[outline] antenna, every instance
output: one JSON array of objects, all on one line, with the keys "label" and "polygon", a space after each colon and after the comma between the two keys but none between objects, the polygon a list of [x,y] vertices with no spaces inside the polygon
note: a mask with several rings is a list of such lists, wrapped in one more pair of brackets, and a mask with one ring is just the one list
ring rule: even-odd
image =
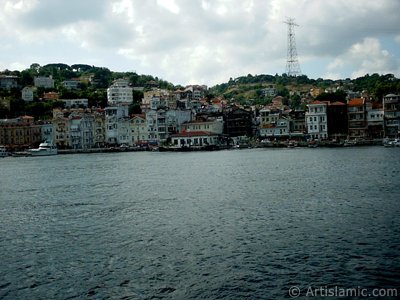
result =
[{"label": "antenna", "polygon": [[300,26],[294,22],[294,18],[287,18],[285,22],[288,26],[288,44],[287,53],[286,74],[290,77],[294,77],[302,75],[301,72],[297,54],[295,37],[294,26]]}]

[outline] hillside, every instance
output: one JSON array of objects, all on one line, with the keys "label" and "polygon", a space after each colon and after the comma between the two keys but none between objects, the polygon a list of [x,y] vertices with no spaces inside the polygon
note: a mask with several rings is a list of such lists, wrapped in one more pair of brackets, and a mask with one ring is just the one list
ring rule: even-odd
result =
[{"label": "hillside", "polygon": [[[52,109],[61,105],[59,101],[41,101],[45,92],[57,92],[60,99],[87,98],[90,106],[103,107],[107,106],[107,89],[115,79],[123,78],[127,79],[132,87],[140,87],[146,90],[156,87],[164,89],[173,90],[181,87],[151,75],[140,75],[135,72],[114,72],[106,68],[82,64],[69,65],[61,63],[55,63],[42,66],[34,63],[28,69],[21,71],[3,70],[0,75],[11,76],[18,78],[18,86],[10,89],[0,89],[0,118],[15,117],[22,114],[28,114],[38,118],[45,118],[51,116]],[[342,101],[348,96],[360,94],[367,95],[377,102],[381,101],[383,95],[390,93],[400,93],[400,80],[391,74],[381,75],[377,74],[367,75],[356,79],[330,80],[320,78],[316,79],[310,79],[305,75],[297,77],[289,77],[285,74],[279,75],[253,75],[249,74],[234,79],[230,78],[228,82],[216,85],[209,88],[208,98],[217,97],[222,97],[233,102],[245,105],[265,105],[271,102],[273,97],[282,96],[286,104],[294,108],[304,107],[305,103],[317,96],[309,94],[312,89],[319,91],[317,98]],[[35,89],[33,103],[25,103],[21,99],[21,89],[26,86],[33,86],[35,76],[52,76],[55,82],[54,88],[49,89],[41,88]],[[143,95],[142,91],[135,90],[132,111],[137,111]],[[65,80],[79,80],[79,88],[71,90],[62,85]]]}]

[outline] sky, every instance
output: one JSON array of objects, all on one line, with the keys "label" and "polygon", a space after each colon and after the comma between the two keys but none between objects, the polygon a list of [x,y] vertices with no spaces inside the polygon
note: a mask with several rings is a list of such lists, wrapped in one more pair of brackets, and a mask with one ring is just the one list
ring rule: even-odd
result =
[{"label": "sky", "polygon": [[33,63],[44,65],[49,63],[84,64],[106,67],[113,71],[134,72],[156,76],[177,85],[202,84],[212,86],[240,76],[264,74],[285,74],[288,40],[286,18],[294,18],[298,26],[294,27],[296,45],[301,72],[311,78],[341,79],[358,77],[374,73],[385,74],[390,73],[400,78],[400,0],[193,0],[0,0],[0,70],[25,70]]}]

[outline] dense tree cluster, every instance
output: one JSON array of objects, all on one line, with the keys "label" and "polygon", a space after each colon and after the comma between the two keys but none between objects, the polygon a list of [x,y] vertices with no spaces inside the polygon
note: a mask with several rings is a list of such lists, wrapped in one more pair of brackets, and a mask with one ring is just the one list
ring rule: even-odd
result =
[{"label": "dense tree cluster", "polygon": [[[43,119],[50,118],[52,109],[56,107],[62,107],[63,103],[59,101],[40,101],[45,92],[59,92],[59,99],[69,99],[84,98],[88,99],[89,106],[104,107],[107,105],[107,89],[115,79],[124,78],[129,79],[129,84],[133,87],[143,87],[146,89],[153,87],[157,87],[165,89],[175,89],[171,83],[150,75],[140,75],[135,72],[115,72],[103,67],[98,67],[82,64],[75,64],[70,66],[62,63],[54,63],[41,66],[35,62],[29,69],[21,71],[13,71],[7,70],[0,72],[1,75],[11,75],[19,77],[19,88],[13,88],[10,90],[0,89],[0,99],[6,100],[0,103],[0,118],[10,118],[25,114],[31,115],[35,117]],[[55,81],[55,89],[36,88],[34,94],[34,101],[31,103],[26,103],[21,100],[21,88],[25,86],[34,86],[34,76],[51,76]],[[78,89],[66,89],[62,84],[63,81],[78,78],[84,78],[87,77],[91,80],[82,80]],[[131,106],[131,112],[140,112],[139,103],[143,96],[143,92],[134,91],[134,100]],[[6,106],[4,103],[10,103]]]},{"label": "dense tree cluster", "polygon": [[[40,101],[43,93],[53,91],[58,92],[61,99],[87,98],[90,106],[103,107],[107,106],[107,89],[115,79],[126,78],[132,87],[144,87],[145,90],[154,87],[171,90],[182,87],[175,86],[171,83],[150,75],[140,75],[135,72],[114,72],[106,68],[82,64],[74,64],[70,66],[62,63],[54,63],[41,66],[35,62],[29,69],[21,71],[13,71],[7,70],[0,72],[1,75],[13,75],[19,78],[19,88],[13,88],[9,90],[0,89],[0,114],[0,118],[13,117],[23,114],[28,114],[40,118],[49,118],[53,108],[64,106],[61,101]],[[301,103],[301,97],[292,91],[305,90],[312,88],[339,88],[337,92],[323,93],[318,96],[317,100],[345,101],[347,94],[343,91],[350,90],[356,92],[367,91],[376,101],[380,101],[384,95],[390,93],[400,93],[400,80],[392,74],[381,75],[377,74],[367,75],[354,79],[332,80],[319,78],[311,79],[304,75],[296,77],[291,77],[286,74],[278,75],[270,75],[266,74],[256,75],[249,74],[234,79],[230,78],[228,82],[216,85],[209,90],[209,97],[220,97],[244,104],[252,105],[256,104],[263,105],[271,103],[273,97],[264,95],[263,89],[273,85],[277,95],[283,97],[285,102],[293,108],[298,108]],[[34,102],[26,103],[21,100],[21,88],[25,86],[33,86],[35,76],[51,76],[55,81],[55,89],[36,88],[34,95]],[[143,96],[142,92],[134,91],[134,100],[130,107],[130,113],[140,113],[140,108],[139,104]],[[63,81],[76,78],[90,78],[90,80],[82,80],[78,89],[67,89],[62,85]]]},{"label": "dense tree cluster", "polygon": [[289,92],[292,91],[303,90],[313,88],[322,88],[320,89],[335,88],[339,90],[335,92],[323,93],[316,99],[320,100],[339,101],[345,102],[347,95],[345,91],[362,92],[367,92],[376,101],[381,101],[383,96],[389,93],[400,93],[400,79],[398,79],[392,74],[381,75],[377,74],[367,75],[352,80],[348,78],[340,80],[334,80],[318,78],[319,79],[311,79],[304,75],[296,77],[290,77],[285,74],[279,75],[249,75],[231,79],[226,83],[219,84],[211,88],[210,91],[213,95],[219,96],[223,96],[228,99],[233,99],[238,102],[256,104],[268,104],[272,98],[263,96],[262,89],[272,85],[275,87],[277,95],[285,98],[293,109],[300,106],[300,98],[298,94]]}]

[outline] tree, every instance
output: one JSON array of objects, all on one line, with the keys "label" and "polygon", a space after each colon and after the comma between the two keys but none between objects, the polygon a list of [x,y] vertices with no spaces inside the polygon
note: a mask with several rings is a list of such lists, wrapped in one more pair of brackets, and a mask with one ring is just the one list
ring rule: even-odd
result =
[{"label": "tree", "polygon": [[301,103],[301,97],[298,95],[296,94],[292,96],[290,100],[290,106],[292,109],[296,109],[300,107]]}]

